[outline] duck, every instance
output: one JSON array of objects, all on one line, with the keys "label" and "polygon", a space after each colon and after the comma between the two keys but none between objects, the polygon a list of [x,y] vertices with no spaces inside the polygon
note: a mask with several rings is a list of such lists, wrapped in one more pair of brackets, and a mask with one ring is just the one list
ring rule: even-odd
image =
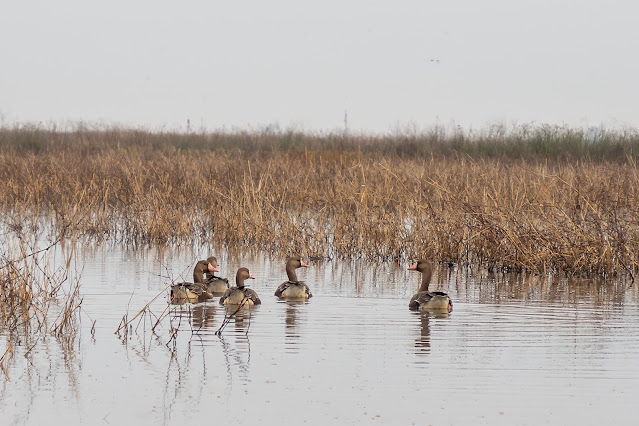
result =
[{"label": "duck", "polygon": [[428,289],[432,274],[432,268],[429,262],[425,260],[420,260],[408,268],[408,270],[414,270],[420,272],[422,275],[422,281],[417,293],[412,297],[409,303],[409,309],[414,310],[426,310],[440,312],[452,312],[453,306],[452,301],[447,293],[438,291],[429,292]]},{"label": "duck", "polygon": [[205,301],[212,298],[213,296],[208,290],[206,285],[204,282],[204,272],[210,273],[219,272],[211,263],[206,260],[201,260],[196,263],[193,274],[193,283],[183,282],[171,286],[171,301],[173,302],[177,301],[200,302]]},{"label": "duck", "polygon": [[245,267],[238,268],[236,275],[236,286],[234,287],[228,288],[220,298],[219,303],[222,305],[241,305],[245,303],[247,306],[260,305],[261,301],[254,290],[245,287],[244,282],[247,279],[256,279],[250,273],[249,269]]},{"label": "duck", "polygon": [[[207,270],[206,275],[205,284],[207,285],[207,289],[209,293],[213,294],[222,295],[229,287],[228,280],[229,279],[215,276],[213,272],[208,272]],[[215,268],[219,267],[216,257],[212,256],[207,258],[207,261]]]},{"label": "duck", "polygon": [[312,297],[312,293],[304,281],[298,281],[296,274],[296,269],[302,267],[307,267],[308,265],[302,261],[300,256],[293,256],[288,259],[286,263],[286,272],[289,280],[278,286],[274,294],[277,297],[290,300],[295,299],[308,299]]}]

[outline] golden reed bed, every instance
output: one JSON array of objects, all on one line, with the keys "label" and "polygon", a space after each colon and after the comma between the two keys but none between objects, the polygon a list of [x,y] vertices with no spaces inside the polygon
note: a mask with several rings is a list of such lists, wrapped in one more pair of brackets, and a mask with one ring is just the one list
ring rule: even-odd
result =
[{"label": "golden reed bed", "polygon": [[[493,149],[503,149],[502,155],[483,155],[481,144],[456,139],[309,137],[293,134],[183,135],[117,131],[76,131],[71,133],[19,129],[0,132],[5,148],[0,148],[0,204],[6,221],[23,226],[41,218],[50,218],[58,232],[70,232],[127,244],[219,244],[230,247],[263,249],[278,254],[297,253],[314,258],[363,258],[398,261],[425,257],[444,262],[481,265],[493,269],[566,272],[591,274],[635,272],[639,259],[639,173],[631,156],[593,161],[584,154],[570,160],[570,152],[551,160],[526,152],[539,146],[554,147],[552,139],[493,140]],[[554,142],[586,150],[588,141],[581,135],[581,146],[565,138]],[[513,145],[522,151],[520,158],[512,155]]]}]

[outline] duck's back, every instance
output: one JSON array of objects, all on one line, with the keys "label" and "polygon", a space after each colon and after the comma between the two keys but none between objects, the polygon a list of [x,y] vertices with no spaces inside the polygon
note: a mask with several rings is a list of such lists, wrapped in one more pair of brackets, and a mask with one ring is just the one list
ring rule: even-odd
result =
[{"label": "duck's back", "polygon": [[427,310],[447,312],[452,312],[452,301],[447,293],[435,291],[436,292],[420,291],[412,297],[409,303],[409,308],[413,310]]},{"label": "duck's back", "polygon": [[229,287],[228,283],[228,279],[212,276],[206,278],[206,283],[208,291],[212,293],[218,293],[218,294],[226,292]]},{"label": "duck's back", "polygon": [[241,289],[237,287],[233,287],[228,289],[227,289],[223,295],[220,299],[220,304],[225,305],[239,305],[243,303],[250,305],[257,305],[262,304],[257,294],[254,290],[247,288]]},{"label": "duck's back", "polygon": [[194,301],[201,301],[208,300],[214,296],[210,293],[209,293],[204,285],[198,283],[194,283],[182,282],[184,283],[179,283],[171,287],[171,299]]},{"label": "duck's back", "polygon": [[279,286],[275,292],[275,296],[277,297],[289,299],[304,299],[311,298],[312,294],[308,286],[302,281],[296,283],[288,281],[286,281]]}]

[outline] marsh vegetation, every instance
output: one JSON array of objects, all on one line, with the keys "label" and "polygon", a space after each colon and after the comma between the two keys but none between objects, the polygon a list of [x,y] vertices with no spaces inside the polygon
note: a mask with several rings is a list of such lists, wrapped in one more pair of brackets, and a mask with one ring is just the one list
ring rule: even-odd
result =
[{"label": "marsh vegetation", "polygon": [[549,127],[490,130],[481,135],[469,136],[434,131],[430,134],[386,137],[284,133],[183,134],[153,133],[115,129],[59,131],[28,127],[0,130],[0,205],[6,222],[15,227],[34,226],[44,218],[62,236],[74,233],[100,241],[108,240],[127,245],[214,243],[232,247],[264,250],[281,255],[300,253],[311,258],[360,258],[395,261],[422,257],[455,264],[472,264],[494,269],[595,274],[634,273],[639,263],[639,176],[636,163],[639,136],[633,132],[591,133]]},{"label": "marsh vegetation", "polygon": [[[433,383],[435,406],[483,395],[476,408],[452,419],[468,423],[492,413],[496,422],[514,414],[559,419],[574,417],[574,405],[589,407],[581,416],[595,418],[605,403],[620,418],[631,418],[638,374],[631,360],[639,341],[636,330],[637,287],[628,284],[637,267],[638,231],[636,155],[639,139],[631,133],[589,135],[542,127],[535,133],[471,138],[456,133],[378,137],[284,133],[184,134],[81,128],[68,131],[34,128],[0,129],[0,365],[6,378],[0,396],[0,409],[15,424],[41,424],[55,414],[66,423],[125,423],[141,412],[166,425],[210,416],[211,411],[240,420],[249,395],[267,419],[291,421],[280,407],[293,396],[303,402],[313,395],[316,411],[296,411],[296,423],[322,417],[329,404],[353,422],[380,418],[414,424],[424,419],[410,409],[424,397],[424,382]],[[189,279],[195,260],[216,254],[227,277],[243,265],[257,272],[256,291],[273,299],[259,309],[231,318],[219,302],[169,305],[169,282]],[[457,307],[450,318],[411,313],[406,307],[419,282],[405,270],[409,261],[422,257],[440,262],[432,287],[452,293]],[[274,291],[284,278],[283,258],[295,252],[312,261],[304,276],[317,297],[305,305],[275,300]],[[404,405],[385,405],[389,391],[397,393]],[[193,410],[193,398],[211,401],[206,410]],[[451,422],[450,410],[436,410],[442,422]],[[616,273],[624,278],[602,279]],[[512,400],[494,397],[509,394]]]}]

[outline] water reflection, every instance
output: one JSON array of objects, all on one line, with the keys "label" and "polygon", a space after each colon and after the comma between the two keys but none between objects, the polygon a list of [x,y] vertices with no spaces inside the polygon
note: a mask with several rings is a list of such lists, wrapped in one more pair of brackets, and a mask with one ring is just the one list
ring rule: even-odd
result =
[{"label": "water reflection", "polygon": [[476,271],[469,268],[455,268],[444,271],[440,270],[438,277],[440,281],[446,281],[456,294],[465,301],[483,303],[494,303],[511,302],[515,300],[528,303],[550,303],[570,307],[586,304],[597,306],[607,310],[623,305],[629,294],[628,290],[634,292],[630,281],[625,279],[606,279],[601,277],[587,278],[571,277],[545,276],[528,273],[520,274],[509,273],[505,274],[489,273],[483,270]]},{"label": "water reflection", "polygon": [[[213,415],[233,418],[235,424],[256,424],[247,407],[249,402],[265,423],[325,423],[336,419],[355,424],[384,423],[388,424],[567,423],[606,421],[611,412],[620,423],[632,417],[639,382],[638,290],[622,280],[561,278],[532,275],[492,274],[467,268],[437,268],[433,277],[433,290],[448,291],[456,305],[451,316],[408,311],[408,301],[419,284],[401,265],[360,262],[313,262],[304,275],[313,285],[314,298],[309,302],[265,299],[260,307],[233,314],[220,336],[215,334],[229,314],[216,298],[197,304],[170,305],[160,298],[118,340],[113,334],[127,306],[135,313],[167,286],[167,280],[151,273],[160,263],[174,269],[211,252],[208,248],[180,251],[110,252],[96,248],[97,262],[88,254],[82,285],[83,307],[98,322],[94,340],[89,338],[92,321],[81,325],[77,338],[63,342],[51,337],[14,346],[13,357],[5,363],[9,377],[0,387],[0,412],[9,424],[43,424],[54,414],[65,424],[125,424],[142,415],[151,422],[171,425],[208,422]],[[256,273],[256,292],[271,295],[281,280],[281,260],[259,255],[247,257],[216,251],[222,270],[233,270],[244,264]],[[455,400],[473,401],[463,411],[431,410],[427,415],[411,409],[421,403],[427,397],[434,407],[443,407]],[[8,336],[0,331],[0,355],[5,352]],[[283,411],[293,403],[306,409]],[[397,404],[387,404],[389,394],[396,396]],[[154,327],[166,308],[166,318]]]},{"label": "water reflection", "polygon": [[192,319],[192,327],[197,331],[203,328],[212,328],[216,326],[214,320],[216,312],[216,308],[212,304],[206,303],[200,303],[193,306],[191,315]]},{"label": "water reflection", "polygon": [[412,312],[411,314],[419,317],[420,323],[419,331],[419,335],[415,341],[416,354],[421,355],[426,355],[430,353],[431,346],[430,337],[430,313],[426,312]]},{"label": "water reflection", "polygon": [[448,321],[452,314],[445,312],[419,311],[411,311],[409,315],[419,320],[418,333],[414,343],[415,349],[415,354],[420,355],[428,355],[431,351],[431,327],[436,326],[441,326],[443,321]]},{"label": "water reflection", "polygon": [[253,307],[248,305],[239,309],[235,306],[227,307],[226,310],[226,316],[225,318],[230,320],[234,326],[234,334],[238,335],[243,334],[248,335],[249,330],[252,321],[258,312],[259,308]]},{"label": "water reflection", "polygon": [[300,350],[300,339],[301,335],[299,329],[299,322],[302,321],[305,315],[305,306],[308,302],[305,300],[284,300],[277,303],[283,303],[286,305],[285,314],[285,348],[287,353],[297,354]]}]

